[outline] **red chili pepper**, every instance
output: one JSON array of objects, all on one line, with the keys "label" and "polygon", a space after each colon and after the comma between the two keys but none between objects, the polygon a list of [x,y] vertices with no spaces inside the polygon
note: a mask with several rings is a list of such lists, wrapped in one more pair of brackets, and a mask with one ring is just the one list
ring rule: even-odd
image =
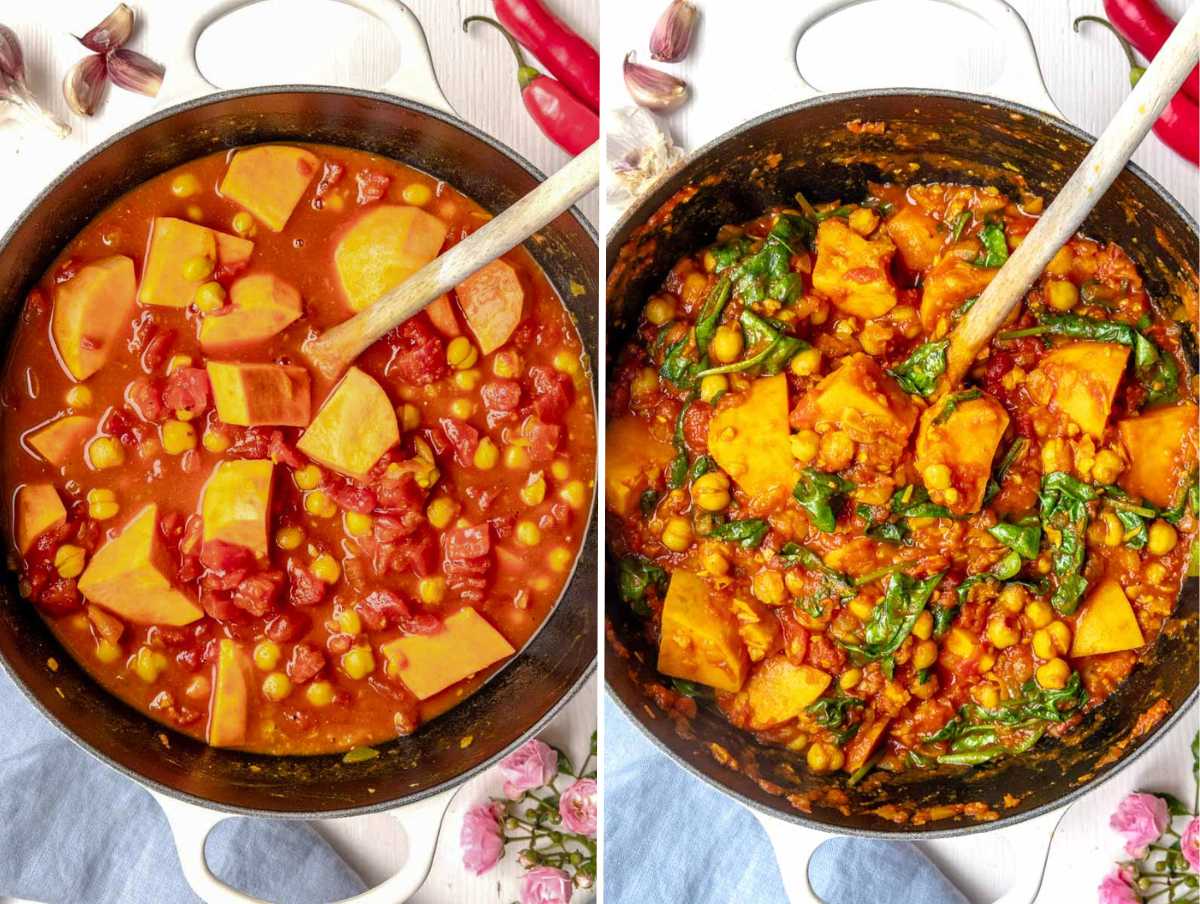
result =
[{"label": "red chili pepper", "polygon": [[[1122,35],[1147,59],[1153,59],[1177,24],[1151,0],[1104,0],[1105,11],[1111,24]],[[1182,89],[1193,102],[1200,102],[1200,66],[1193,69],[1183,84]]]},{"label": "red chili pepper", "polygon": [[598,113],[600,108],[599,56],[594,48],[536,0],[493,0],[497,17],[514,37],[541,60],[553,76],[562,82],[574,95],[594,112]]},{"label": "red chili pepper", "polygon": [[500,23],[488,17],[472,16],[464,20],[463,26],[466,31],[472,21],[480,21],[490,24],[504,35],[517,59],[519,85],[526,109],[544,133],[553,141],[569,153],[578,154],[599,140],[599,120],[597,114],[582,103],[560,82],[547,76],[527,64],[520,47],[513,35]]},{"label": "red chili pepper", "polygon": [[[1194,165],[1200,165],[1200,107],[1182,90],[1174,95],[1153,126],[1153,131],[1167,146]],[[1081,16],[1075,20],[1074,26],[1077,31],[1080,21],[1094,22],[1109,30],[1119,41],[1127,58],[1130,69],[1129,78],[1131,85],[1135,85],[1146,70],[1138,62],[1129,41],[1118,31],[1113,23],[1097,16]]]}]

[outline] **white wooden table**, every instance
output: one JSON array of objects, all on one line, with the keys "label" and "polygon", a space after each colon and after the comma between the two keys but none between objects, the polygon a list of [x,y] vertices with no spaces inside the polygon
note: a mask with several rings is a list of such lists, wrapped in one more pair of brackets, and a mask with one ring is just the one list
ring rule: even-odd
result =
[{"label": "white wooden table", "polygon": [[[851,9],[815,28],[801,44],[805,76],[823,91],[905,86],[936,87],[983,92],[1000,71],[1003,51],[987,26],[965,14],[928,0],[883,0]],[[689,151],[757,115],[798,100],[791,44],[796,10],[806,5],[775,0],[700,3],[705,16],[692,53],[683,64],[663,67],[685,78],[693,88],[691,101],[664,119],[678,144]],[[1052,904],[1094,901],[1096,885],[1121,853],[1117,838],[1107,827],[1108,817],[1123,794],[1137,788],[1191,795],[1189,743],[1198,726],[1195,713],[1123,773],[1070,808],[1052,845],[1049,866],[1039,901]],[[1093,26],[1076,35],[1070,24],[1080,13],[1103,14],[1101,0],[1008,0],[1026,19],[1038,50],[1047,88],[1071,122],[1097,135],[1128,91],[1127,66],[1114,38]],[[639,60],[650,63],[647,42],[662,2],[606,2],[602,25],[604,103],[607,109],[628,105],[620,64],[628,50],[637,50]],[[1011,876],[1005,843],[986,834],[967,857],[940,861],[948,874],[974,902],[993,901]],[[1151,136],[1134,157],[1196,216],[1200,195],[1196,170]],[[1160,0],[1164,8],[1179,16],[1188,0]],[[961,42],[947,41],[946,34],[963,34]],[[616,211],[606,205],[607,224]]]},{"label": "white wooden table", "polygon": [[[268,0],[214,24],[202,38],[198,56],[205,76],[222,87],[299,82],[371,87],[382,84],[395,68],[399,57],[393,39],[377,21],[355,9],[324,0]],[[31,131],[0,124],[0,234],[42,187],[88,148],[154,110],[154,101],[114,89],[92,121],[69,114],[59,88],[63,74],[85,51],[70,35],[81,34],[108,13],[117,0],[40,0],[36,3],[0,3],[0,21],[17,31],[25,51],[32,89],[75,127],[72,136],[62,141]],[[547,140],[527,116],[518,93],[515,62],[500,36],[482,28],[464,36],[460,23],[467,14],[493,14],[488,0],[408,0],[426,32],[443,92],[462,118],[511,147],[548,173],[565,163],[567,155]],[[478,879],[463,870],[457,841],[463,811],[500,790],[499,782],[486,776],[465,785],[447,814],[433,870],[423,890],[413,899],[418,904],[487,904],[516,900],[519,869],[510,861]],[[318,827],[369,883],[379,882],[395,869],[402,836],[391,817],[377,816],[323,823]],[[569,751],[577,763],[584,753],[596,721],[595,680],[563,710],[547,732],[547,739]],[[169,56],[170,36],[155,30],[155,9],[169,4],[202,10],[213,4],[207,0],[127,0],[143,18],[131,46],[159,59]],[[553,0],[551,5],[582,34],[595,42],[599,32],[596,0]],[[594,193],[581,206],[594,223],[598,202]]]}]

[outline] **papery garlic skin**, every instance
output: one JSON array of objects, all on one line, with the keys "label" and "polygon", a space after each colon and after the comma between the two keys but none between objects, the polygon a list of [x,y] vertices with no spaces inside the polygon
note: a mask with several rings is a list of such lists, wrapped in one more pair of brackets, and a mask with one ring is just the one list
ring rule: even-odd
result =
[{"label": "papery garlic skin", "polygon": [[75,113],[85,116],[93,115],[104,93],[107,83],[105,57],[99,54],[92,54],[80,60],[69,70],[64,78],[63,87],[64,98]]},{"label": "papery garlic skin", "polygon": [[689,53],[698,23],[699,13],[695,5],[689,0],[672,0],[655,25],[650,41],[651,56],[655,61],[674,63],[683,60]]},{"label": "papery garlic skin", "polygon": [[108,55],[108,77],[119,87],[151,97],[156,96],[160,90],[166,69],[160,64],[142,54],[122,47]]},{"label": "papery garlic skin", "polygon": [[101,22],[78,39],[86,48],[98,54],[104,54],[117,49],[124,45],[132,33],[135,21],[134,10],[122,2]]},{"label": "papery garlic skin", "polygon": [[70,133],[70,127],[55,115],[41,106],[33,96],[26,85],[23,55],[18,38],[14,31],[0,24],[0,122],[12,118],[18,118],[26,122],[44,127],[61,139]]},{"label": "papery garlic skin", "polygon": [[626,87],[632,99],[640,106],[660,112],[666,112],[676,109],[688,99],[689,91],[686,82],[660,70],[640,64],[635,61],[635,52],[631,51],[625,59],[623,68]]},{"label": "papery garlic skin", "polygon": [[612,176],[606,197],[609,203],[619,205],[629,204],[647,190],[684,157],[684,151],[675,145],[664,127],[652,113],[642,107],[627,107],[613,112],[607,136],[607,163]]}]

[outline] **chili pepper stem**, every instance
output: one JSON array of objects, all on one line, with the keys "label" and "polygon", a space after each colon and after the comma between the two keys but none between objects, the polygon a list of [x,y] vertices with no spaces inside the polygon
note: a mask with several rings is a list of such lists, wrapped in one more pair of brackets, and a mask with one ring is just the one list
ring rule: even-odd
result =
[{"label": "chili pepper stem", "polygon": [[469,32],[469,26],[472,22],[481,21],[487,23],[501,32],[515,56],[518,66],[517,75],[519,86],[523,90],[543,74],[537,69],[529,65],[519,44],[510,32],[498,21],[489,17],[477,15],[468,17],[463,20],[463,32]]},{"label": "chili pepper stem", "polygon": [[1099,16],[1085,15],[1076,18],[1073,23],[1073,30],[1078,34],[1080,22],[1091,22],[1099,25],[1111,32],[1118,41],[1127,59],[1130,71],[1129,78],[1131,85],[1135,85],[1144,73],[1145,69],[1137,60],[1132,46],[1128,40],[1123,37],[1109,21]]}]

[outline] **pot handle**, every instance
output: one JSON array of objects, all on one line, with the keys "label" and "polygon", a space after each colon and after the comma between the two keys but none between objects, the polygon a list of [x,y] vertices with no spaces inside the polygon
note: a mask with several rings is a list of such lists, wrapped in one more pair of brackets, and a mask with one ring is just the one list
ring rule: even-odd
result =
[{"label": "pot handle", "polygon": [[[994,904],[1033,904],[1041,887],[1053,835],[1066,812],[1065,808],[1028,820],[1010,828],[997,831],[1011,844],[1009,862],[1015,867],[1016,881]],[[775,851],[784,887],[791,904],[825,904],[812,887],[808,875],[811,859],[817,848],[835,835],[796,825],[752,809],[766,832]]]},{"label": "pot handle", "polygon": [[[399,872],[376,887],[336,904],[401,904],[412,896],[422,885],[431,867],[441,826],[450,803],[458,788],[453,788],[389,812],[403,825],[407,841],[407,857]],[[166,816],[173,836],[185,879],[198,897],[209,904],[269,904],[259,899],[242,893],[222,882],[209,869],[205,855],[205,843],[214,826],[232,816],[151,791]]]},{"label": "pot handle", "polygon": [[[1044,83],[1036,49],[1026,23],[1017,11],[1004,0],[935,0],[973,14],[992,26],[1006,50],[1003,72],[987,90],[1000,98],[1022,104],[1065,120],[1064,116],[1051,97]],[[844,9],[858,5],[870,0],[821,0],[808,6],[796,27],[793,45],[793,55],[802,93],[807,98],[823,94],[804,78],[798,55],[800,41],[808,30],[824,19]]]},{"label": "pot handle", "polygon": [[[337,0],[362,10],[380,20],[394,35],[400,47],[400,66],[380,89],[405,99],[418,102],[450,115],[458,116],[440,88],[425,33],[414,13],[400,0]],[[208,81],[198,67],[195,52],[200,36],[210,25],[236,10],[260,0],[217,0],[206,4],[204,11],[196,18],[186,3],[170,3],[155,11],[156,16],[174,17],[175,49],[174,56],[166,60],[166,72],[158,103],[159,108],[208,95],[219,89]]]}]

